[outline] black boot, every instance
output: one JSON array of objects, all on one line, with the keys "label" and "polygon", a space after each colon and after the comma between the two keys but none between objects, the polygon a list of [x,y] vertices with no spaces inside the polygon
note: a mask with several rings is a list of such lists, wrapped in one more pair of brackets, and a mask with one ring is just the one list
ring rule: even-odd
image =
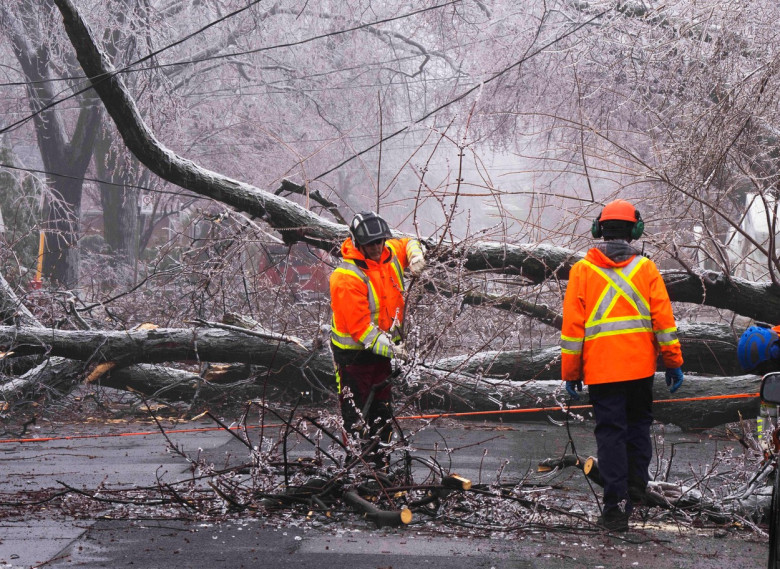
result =
[{"label": "black boot", "polygon": [[628,521],[630,514],[619,509],[611,509],[604,512],[597,520],[597,524],[609,531],[624,532],[629,529]]}]

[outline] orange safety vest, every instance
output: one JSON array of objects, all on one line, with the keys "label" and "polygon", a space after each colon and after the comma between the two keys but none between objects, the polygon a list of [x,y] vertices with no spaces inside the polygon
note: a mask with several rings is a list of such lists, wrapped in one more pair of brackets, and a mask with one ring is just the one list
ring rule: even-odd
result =
[{"label": "orange safety vest", "polygon": [[347,350],[362,350],[371,345],[380,333],[390,331],[394,324],[400,324],[403,318],[404,306],[404,290],[403,271],[408,265],[407,248],[410,238],[387,240],[379,263],[365,258],[353,244],[351,238],[346,238],[341,248],[343,260],[332,273],[330,279],[331,306],[332,310],[331,341],[336,347]]},{"label": "orange safety vest", "polygon": [[670,300],[663,280],[655,264],[644,256],[636,255],[622,262],[614,262],[597,248],[591,248],[585,257],[572,267],[564,299],[561,337],[562,379],[568,381],[584,380],[585,385],[633,380],[648,377],[655,373],[659,351],[667,368],[682,367],[683,360]]}]

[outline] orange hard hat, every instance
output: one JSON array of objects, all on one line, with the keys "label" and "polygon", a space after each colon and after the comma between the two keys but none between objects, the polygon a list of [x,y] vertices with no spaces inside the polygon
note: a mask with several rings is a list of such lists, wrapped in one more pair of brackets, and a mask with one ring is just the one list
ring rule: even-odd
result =
[{"label": "orange hard hat", "polygon": [[618,199],[607,204],[603,209],[599,217],[599,221],[601,222],[609,220],[621,220],[631,222],[636,222],[639,218],[636,208],[626,200]]}]

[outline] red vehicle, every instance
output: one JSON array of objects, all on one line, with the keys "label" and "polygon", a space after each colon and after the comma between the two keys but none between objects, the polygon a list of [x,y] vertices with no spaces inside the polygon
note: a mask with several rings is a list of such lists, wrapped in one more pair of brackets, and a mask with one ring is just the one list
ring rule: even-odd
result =
[{"label": "red vehicle", "polygon": [[329,291],[329,276],[332,269],[328,254],[322,251],[309,249],[305,244],[295,244],[291,248],[281,244],[268,246],[263,249],[265,255],[258,267],[259,274],[271,284],[278,286],[285,284],[293,288],[295,292],[306,292],[326,295]]}]

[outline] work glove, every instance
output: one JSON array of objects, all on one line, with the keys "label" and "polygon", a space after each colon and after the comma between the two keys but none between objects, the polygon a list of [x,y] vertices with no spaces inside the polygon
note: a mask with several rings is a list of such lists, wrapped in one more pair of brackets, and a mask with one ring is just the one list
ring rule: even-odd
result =
[{"label": "work glove", "polygon": [[407,254],[409,262],[409,270],[412,276],[417,277],[421,274],[425,266],[424,249],[422,245],[417,240],[412,240],[407,243]]},{"label": "work glove", "polygon": [[383,332],[384,333],[379,334],[371,345],[367,347],[374,353],[383,357],[392,358],[394,353],[395,345],[393,344],[389,335]]},{"label": "work glove", "polygon": [[404,343],[402,341],[401,343],[395,344],[392,349],[393,354],[393,358],[402,361],[408,361],[409,355]]},{"label": "work glove", "polygon": [[384,332],[379,334],[373,343],[370,347],[371,352],[381,356],[393,359],[394,358],[403,361],[408,360],[409,356],[407,351],[403,343],[394,344],[388,334]]},{"label": "work glove", "polygon": [[666,383],[669,389],[670,393],[677,391],[682,384],[684,379],[683,373],[680,367],[675,368],[671,368],[666,370],[666,376],[665,374]]},{"label": "work glove", "polygon": [[566,390],[574,400],[579,400],[581,396],[577,393],[582,391],[582,380],[577,380],[575,381],[566,381]]}]

